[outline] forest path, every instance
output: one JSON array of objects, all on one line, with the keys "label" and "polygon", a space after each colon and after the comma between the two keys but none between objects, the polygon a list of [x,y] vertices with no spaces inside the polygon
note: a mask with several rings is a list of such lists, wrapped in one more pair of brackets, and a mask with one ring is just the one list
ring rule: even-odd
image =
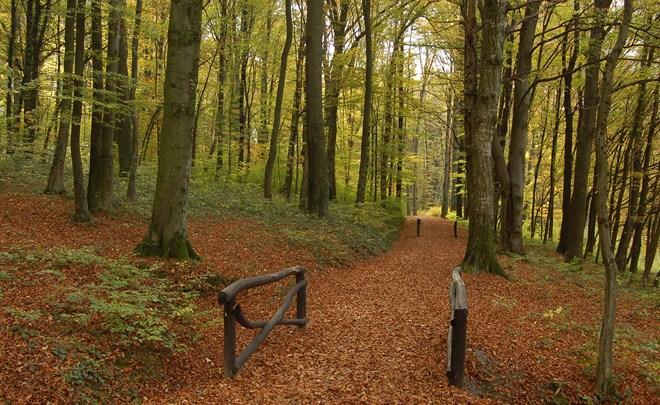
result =
[{"label": "forest path", "polygon": [[[308,298],[309,325],[304,329],[281,326],[274,330],[263,345],[249,360],[233,381],[221,377],[221,347],[214,350],[217,367],[214,377],[200,376],[181,383],[179,390],[152,399],[156,402],[227,403],[401,403],[473,403],[479,400],[464,391],[448,387],[445,374],[446,362],[446,338],[449,315],[448,290],[451,269],[460,262],[464,251],[465,231],[461,229],[458,239],[453,237],[453,223],[436,218],[423,217],[421,237],[416,237],[415,218],[408,218],[391,250],[379,256],[359,262],[348,268],[334,269],[313,274],[309,277]],[[243,341],[237,350],[245,346]]]}]

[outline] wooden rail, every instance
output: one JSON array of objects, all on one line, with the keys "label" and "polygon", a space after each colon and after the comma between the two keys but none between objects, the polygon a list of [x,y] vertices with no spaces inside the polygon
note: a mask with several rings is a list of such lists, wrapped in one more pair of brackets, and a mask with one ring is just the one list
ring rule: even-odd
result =
[{"label": "wooden rail", "polygon": [[[296,325],[303,328],[308,322],[306,315],[306,288],[308,283],[305,277],[305,271],[303,267],[297,266],[274,273],[238,280],[225,288],[219,293],[218,302],[224,309],[224,375],[228,378],[233,378],[246,361],[258,348],[275,326],[280,325]],[[236,296],[242,291],[278,281],[290,276],[295,276],[296,283],[289,291],[281,305],[270,320],[251,321],[246,318],[236,300]],[[236,356],[236,322],[247,329],[262,329],[238,356]],[[296,319],[285,319],[284,315],[291,305],[296,296]]]},{"label": "wooden rail", "polygon": [[460,387],[464,387],[465,350],[466,352],[467,320],[468,312],[466,287],[460,275],[461,271],[461,267],[455,267],[452,272],[452,278],[449,293],[451,312],[452,316],[448,332],[447,373],[449,384]]}]

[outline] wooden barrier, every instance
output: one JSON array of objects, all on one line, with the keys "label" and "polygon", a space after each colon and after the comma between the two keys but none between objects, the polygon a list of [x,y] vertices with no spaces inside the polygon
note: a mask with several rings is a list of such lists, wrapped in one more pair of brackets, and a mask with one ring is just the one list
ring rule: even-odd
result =
[{"label": "wooden barrier", "polygon": [[464,384],[465,353],[466,347],[468,306],[467,305],[467,294],[465,285],[460,275],[461,271],[461,267],[455,267],[452,272],[452,278],[449,293],[451,312],[452,316],[448,332],[447,367],[447,375],[450,385],[458,386],[462,388]]},{"label": "wooden barrier", "polygon": [[420,237],[421,235],[421,228],[422,220],[418,218],[417,217],[416,224],[417,224],[416,231],[417,237]]},{"label": "wooden barrier", "polygon": [[[218,302],[224,309],[224,375],[228,378],[233,378],[246,361],[258,348],[275,326],[280,325],[296,325],[303,328],[308,322],[306,315],[306,288],[308,284],[304,274],[306,269],[299,266],[282,270],[280,272],[238,280],[225,288],[219,293]],[[296,283],[289,291],[282,304],[270,320],[251,321],[246,318],[236,300],[236,296],[242,291],[278,281],[290,276],[295,276]],[[236,355],[236,323],[248,329],[262,329],[257,335],[237,357]],[[296,319],[284,319],[284,315],[291,305],[296,296]]]}]

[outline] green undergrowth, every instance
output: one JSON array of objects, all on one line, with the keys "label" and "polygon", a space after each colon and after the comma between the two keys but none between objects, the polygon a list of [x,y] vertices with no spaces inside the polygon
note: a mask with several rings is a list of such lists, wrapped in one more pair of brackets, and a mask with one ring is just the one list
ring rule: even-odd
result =
[{"label": "green undergrowth", "polygon": [[[194,300],[206,288],[222,288],[227,282],[219,276],[207,276],[183,282],[171,279],[159,266],[142,263],[133,263],[126,259],[111,259],[97,255],[92,249],[71,249],[58,248],[46,250],[12,250],[0,253],[0,268],[13,270],[3,270],[0,287],[18,287],[21,292],[29,292],[29,288],[48,286],[38,300],[1,303],[3,310],[0,315],[9,330],[27,341],[29,347],[37,353],[44,347],[49,347],[52,355],[60,362],[61,376],[75,399],[81,402],[106,402],[113,398],[131,398],[131,392],[141,382],[158,376],[162,358],[175,351],[187,350],[202,331],[192,328],[193,321],[209,319],[207,323],[217,329],[217,322],[213,323],[211,313],[196,310]],[[122,392],[115,392],[120,386]]]},{"label": "green undergrowth", "polygon": [[[326,218],[306,214],[299,208],[297,196],[288,201],[282,194],[276,193],[271,201],[264,199],[261,183],[262,175],[257,167],[247,174],[215,177],[213,168],[206,162],[202,161],[194,168],[190,188],[189,211],[192,218],[212,217],[241,219],[245,218],[255,221],[271,232],[284,234],[292,245],[311,251],[320,265],[340,265],[352,259],[380,253],[387,250],[397,235],[404,218],[401,203],[395,200],[375,203],[371,202],[356,208],[354,202],[354,195],[340,191],[340,200],[331,202],[329,213]],[[14,185],[22,184],[21,189],[39,193],[43,191],[50,162],[44,154],[27,159],[23,157],[0,157],[0,191],[4,190],[1,183]],[[139,169],[136,201],[128,202],[124,197],[128,179],[115,176],[115,213],[127,212],[149,220],[156,181],[156,162],[145,162]],[[71,198],[72,184],[67,170],[66,189]]]},{"label": "green undergrowth", "polygon": [[[509,260],[526,262],[538,269],[534,282],[540,282],[550,284],[554,283],[557,272],[570,280],[571,284],[591,295],[602,297],[605,274],[603,264],[594,262],[592,257],[582,260],[567,261],[561,256],[555,253],[556,242],[543,243],[542,241],[526,239],[525,243],[527,255],[523,256],[508,256]],[[621,358],[631,358],[649,385],[655,392],[660,393],[660,344],[653,336],[649,336],[632,324],[624,322],[617,322],[615,330],[615,354]],[[574,354],[586,375],[595,375],[596,346],[600,324],[600,315],[592,325],[579,324],[570,317],[570,306],[559,302],[555,308],[548,308],[542,313],[529,315],[533,320],[543,322],[561,334],[580,332],[590,336],[588,342],[575,348]],[[630,299],[635,301],[637,315],[642,319],[652,319],[654,309],[657,305],[657,288],[643,288],[637,284],[629,284],[630,275],[626,273],[617,275],[618,299]],[[623,396],[630,395],[625,393],[618,393]],[[598,314],[602,311],[598,307]]]}]

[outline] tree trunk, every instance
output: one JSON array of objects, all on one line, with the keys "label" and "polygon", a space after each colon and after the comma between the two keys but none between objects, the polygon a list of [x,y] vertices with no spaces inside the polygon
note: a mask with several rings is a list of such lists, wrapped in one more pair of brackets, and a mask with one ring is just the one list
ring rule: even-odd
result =
[{"label": "tree trunk", "polygon": [[476,5],[474,0],[467,0],[464,8],[465,40],[465,102],[466,106],[465,123],[465,131],[468,142],[467,174],[469,229],[468,243],[463,265],[476,271],[504,275],[496,257],[493,199],[494,192],[493,161],[491,152],[492,142],[496,129],[498,98],[500,86],[503,44],[503,34],[505,27],[502,6],[498,0],[485,0],[481,9],[482,32],[481,63],[477,86]]},{"label": "tree trunk", "polygon": [[550,185],[548,207],[545,231],[543,235],[543,242],[545,243],[548,239],[553,241],[554,225],[554,203],[556,191],[556,178],[555,174],[556,168],[557,145],[559,132],[560,122],[561,94],[562,94],[561,87],[561,78],[557,88],[555,103],[555,112],[552,143],[551,150],[550,179]]},{"label": "tree trunk", "polygon": [[135,21],[131,49],[131,56],[132,60],[131,69],[131,86],[129,96],[129,100],[132,104],[132,138],[131,161],[127,191],[127,200],[134,201],[137,196],[137,190],[136,181],[138,165],[139,151],[139,144],[138,140],[139,134],[139,111],[135,103],[138,80],[139,44],[140,29],[141,25],[142,5],[142,0],[136,0],[135,11]]},{"label": "tree trunk", "polygon": [[571,218],[567,231],[566,246],[566,254],[567,258],[581,257],[583,251],[584,237],[584,230],[586,221],[587,186],[591,162],[591,158],[596,128],[596,114],[599,102],[598,85],[602,45],[605,34],[605,20],[612,0],[595,0],[594,19],[590,34],[590,39],[587,51],[587,62],[584,93],[584,106],[582,112],[581,123],[578,127],[577,143],[575,161],[574,183],[569,212],[565,218]]},{"label": "tree trunk", "polygon": [[596,147],[598,174],[598,189],[597,193],[598,205],[599,239],[606,271],[606,281],[604,307],[604,313],[599,340],[598,361],[596,373],[597,380],[596,391],[603,397],[608,397],[614,392],[613,371],[613,352],[614,328],[616,313],[616,287],[617,265],[615,261],[611,246],[607,202],[608,176],[607,148],[606,140],[608,117],[611,105],[611,96],[614,68],[625,44],[633,11],[632,0],[624,0],[624,9],[622,23],[615,43],[607,58],[600,90],[596,130]]},{"label": "tree trunk", "polygon": [[7,89],[5,110],[6,120],[7,139],[6,154],[13,154],[13,145],[15,133],[14,112],[14,105],[13,101],[15,88],[14,87],[15,78],[14,63],[14,57],[16,41],[17,23],[17,0],[11,0],[10,31],[7,40]]},{"label": "tree trunk", "polygon": [[[82,102],[84,81],[85,51],[85,6],[86,0],[78,0],[76,15],[76,34],[75,57],[74,102],[73,100],[71,127],[71,151],[73,171],[75,209],[74,217],[74,221],[79,222],[91,222],[91,216],[89,211],[84,181],[84,172],[80,149],[80,138],[82,118]],[[72,4],[74,0],[70,0]]]},{"label": "tree trunk", "polygon": [[338,109],[345,63],[344,60],[344,51],[347,21],[350,2],[346,0],[339,0],[338,8],[335,2],[327,2],[330,6],[330,19],[333,32],[333,56],[330,62],[329,75],[326,86],[327,111],[328,141],[327,146],[329,197],[330,200],[336,200],[336,147],[338,128]]},{"label": "tree trunk", "polygon": [[119,71],[119,55],[121,22],[120,9],[121,0],[111,0],[111,6],[108,19],[108,39],[106,64],[105,97],[105,105],[103,119],[103,128],[101,158],[101,168],[100,183],[97,201],[93,210],[108,210],[112,205],[114,168],[113,155],[113,147],[116,136],[116,129],[118,122],[115,112],[119,99],[117,88],[117,78]]},{"label": "tree trunk", "polygon": [[277,159],[277,153],[279,138],[279,134],[282,106],[286,76],[288,54],[291,47],[293,32],[293,25],[291,11],[291,0],[285,0],[286,26],[286,35],[284,47],[282,51],[279,76],[276,97],[273,124],[270,141],[270,146],[268,158],[265,169],[264,192],[264,197],[269,199],[272,198],[272,181],[274,165]]},{"label": "tree trunk", "polygon": [[[619,271],[625,271],[628,255],[628,250],[634,229],[640,193],[640,186],[641,180],[644,175],[642,171],[643,163],[642,143],[643,143],[641,126],[643,125],[646,107],[646,83],[642,82],[638,88],[638,99],[633,119],[633,123],[630,135],[632,146],[631,154],[632,160],[632,168],[627,216],[618,245],[615,258]],[[641,67],[646,67],[650,51],[648,47],[645,47],[644,56],[644,61]]]},{"label": "tree trunk", "polygon": [[147,234],[142,244],[138,246],[138,251],[143,255],[167,257],[182,259],[198,258],[187,236],[187,214],[188,194],[192,157],[192,133],[194,121],[196,90],[198,78],[201,26],[202,0],[171,0],[170,17],[168,32],[167,64],[164,87],[164,109],[163,124],[158,161],[158,174],[151,221]]},{"label": "tree trunk", "polygon": [[506,193],[508,197],[503,212],[502,231],[500,235],[500,245],[502,249],[519,254],[524,254],[522,228],[524,212],[525,166],[525,155],[527,147],[527,131],[531,98],[529,75],[531,71],[534,37],[541,2],[533,1],[526,6],[525,15],[521,27],[519,44],[516,61],[515,86],[513,96],[513,113],[509,151],[508,171],[510,192]]},{"label": "tree trunk", "polygon": [[217,97],[215,127],[216,157],[215,177],[219,177],[223,164],[223,155],[224,151],[223,144],[225,140],[226,121],[225,108],[225,83],[228,69],[227,56],[228,14],[228,0],[220,0],[220,31],[217,38],[218,44],[218,54],[219,56],[217,78]]},{"label": "tree trunk", "polygon": [[101,209],[101,190],[106,179],[107,170],[113,170],[111,165],[108,169],[107,153],[110,157],[110,166],[112,162],[112,138],[105,139],[104,131],[103,110],[104,98],[104,86],[102,52],[103,48],[102,33],[102,21],[101,0],[91,0],[91,38],[93,81],[93,99],[91,123],[90,148],[90,165],[88,179],[88,203],[90,211],[95,212]]},{"label": "tree trunk", "polygon": [[129,174],[131,165],[133,141],[132,138],[133,131],[132,126],[132,115],[130,112],[130,94],[131,88],[128,69],[128,37],[126,23],[123,12],[126,8],[126,0],[121,0],[119,5],[121,8],[122,12],[119,18],[119,37],[118,60],[118,84],[117,88],[118,92],[120,110],[117,117],[117,123],[118,127],[115,134],[118,146],[118,153],[119,173],[123,178]]},{"label": "tree trunk", "polygon": [[[575,30],[578,22],[579,4],[579,0],[574,0],[574,10],[573,17],[570,24],[564,33],[562,41],[562,73],[564,84],[563,104],[565,127],[563,169],[562,206],[562,221],[560,227],[560,236],[557,248],[557,252],[562,253],[566,253],[567,231],[570,222],[566,220],[569,216],[571,196],[571,190],[573,171],[573,121],[574,113],[572,99],[572,87],[573,71],[579,54],[580,36],[579,31]],[[568,46],[568,37],[569,31],[573,31],[573,45],[567,65],[566,60]]]},{"label": "tree trunk", "polygon": [[[630,270],[631,274],[635,274],[637,270],[639,258],[641,253],[642,235],[647,218],[647,213],[646,211],[649,197],[650,181],[649,173],[651,156],[653,152],[653,140],[657,125],[658,103],[658,86],[656,85],[653,95],[654,100],[653,105],[650,124],[648,131],[642,169],[643,177],[639,203],[634,222],[634,232],[633,241],[630,253]],[[647,239],[651,238],[649,233]]]},{"label": "tree trunk", "polygon": [[[301,113],[301,105],[303,78],[303,66],[305,57],[304,46],[304,39],[300,38],[298,47],[296,63],[296,74],[294,95],[293,102],[293,106],[291,114],[290,131],[287,154],[287,170],[283,187],[283,191],[286,196],[287,200],[290,200],[292,195],[297,193],[298,181],[298,163],[299,153],[297,153],[299,142],[299,124]],[[294,170],[295,172],[295,180],[294,177]]]},{"label": "tree trunk", "polygon": [[238,90],[239,112],[239,146],[238,161],[239,171],[242,171],[247,165],[249,158],[249,153],[247,150],[250,142],[247,125],[248,115],[246,109],[246,105],[248,96],[247,91],[247,71],[249,59],[249,37],[251,29],[252,21],[248,4],[244,1],[241,11],[241,26],[240,30],[241,34],[240,47],[240,76]]},{"label": "tree trunk", "polygon": [[307,15],[305,36],[306,44],[306,98],[307,146],[305,158],[307,162],[307,181],[306,200],[308,213],[316,213],[320,216],[327,215],[329,192],[328,187],[327,158],[325,145],[323,113],[322,68],[323,49],[322,44],[324,19],[323,14],[323,0],[307,0]]},{"label": "tree trunk", "polygon": [[60,101],[61,109],[56,147],[53,158],[45,191],[46,194],[62,194],[65,192],[64,187],[64,169],[69,139],[69,135],[71,124],[71,116],[73,89],[73,80],[75,49],[75,44],[76,4],[75,0],[68,0],[65,20],[64,41],[65,50],[63,68],[63,75],[64,75]]},{"label": "tree trunk", "polygon": [[373,67],[373,54],[371,16],[371,0],[362,0],[365,30],[365,54],[366,58],[365,73],[365,79],[362,132],[361,139],[361,150],[359,172],[356,201],[358,205],[365,201],[366,188],[367,184],[367,175],[369,163],[369,144],[371,133],[371,114]]}]

